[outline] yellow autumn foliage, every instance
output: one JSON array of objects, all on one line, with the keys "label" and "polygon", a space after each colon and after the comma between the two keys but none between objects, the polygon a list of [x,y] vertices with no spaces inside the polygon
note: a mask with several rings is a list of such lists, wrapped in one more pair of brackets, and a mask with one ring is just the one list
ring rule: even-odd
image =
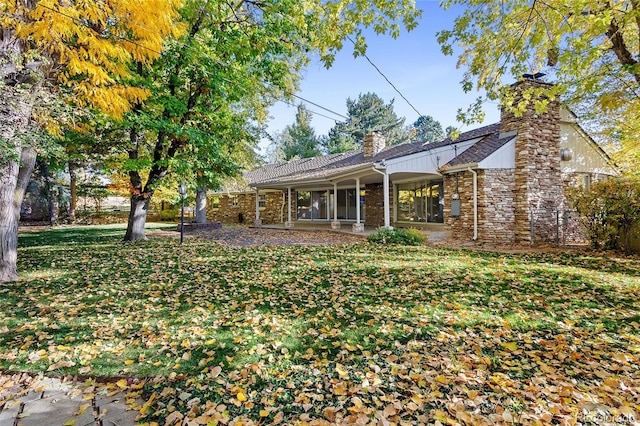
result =
[{"label": "yellow autumn foliage", "polygon": [[147,66],[160,55],[166,38],[181,35],[182,27],[176,23],[178,16],[177,10],[182,6],[182,0],[149,0],[77,1],[41,0],[36,2],[16,1],[0,1],[0,28],[12,30],[16,37],[29,42],[29,47],[44,52],[49,61],[48,76],[56,79],[58,83],[69,88],[75,106],[96,108],[111,116],[119,117],[136,103],[145,99],[149,94],[146,90],[130,85],[127,81],[131,76],[129,67],[136,62]]}]

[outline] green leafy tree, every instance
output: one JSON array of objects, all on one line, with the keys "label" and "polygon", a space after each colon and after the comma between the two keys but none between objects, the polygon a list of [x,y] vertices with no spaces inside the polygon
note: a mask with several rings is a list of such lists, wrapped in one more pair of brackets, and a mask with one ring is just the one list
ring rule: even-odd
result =
[{"label": "green leafy tree", "polygon": [[[453,27],[437,33],[444,54],[458,55],[458,65],[466,70],[462,84],[465,91],[486,90],[488,100],[502,100],[504,104],[516,111],[523,112],[529,102],[540,110],[545,109],[550,97],[561,96],[582,119],[593,121],[591,128],[602,132],[605,138],[617,131],[624,145],[638,146],[637,137],[640,131],[640,1],[550,0],[546,1],[508,0],[498,2],[486,0],[447,0],[441,3],[446,9],[455,5],[464,7],[464,12],[456,18]],[[516,103],[512,91],[503,84],[521,78],[526,73],[533,75],[541,71],[548,74],[556,85],[532,88]],[[459,118],[464,122],[480,121],[484,116],[481,106],[486,99],[479,98],[467,111],[459,110]]]},{"label": "green leafy tree", "polygon": [[343,133],[340,129],[334,127],[329,130],[329,134],[321,139],[320,143],[327,154],[333,154],[358,150],[362,148],[354,138],[347,134]]},{"label": "green leafy tree", "polygon": [[[254,134],[247,131],[247,123],[261,123],[266,116],[267,107],[277,99],[294,92],[299,81],[301,69],[308,63],[310,55],[319,53],[328,66],[335,52],[342,47],[342,40],[352,33],[361,41],[359,26],[374,26],[377,32],[395,31],[399,24],[392,21],[401,20],[408,28],[413,25],[416,11],[404,4],[383,2],[322,2],[277,1],[221,3],[198,0],[188,0],[181,12],[181,23],[185,30],[184,35],[166,47],[163,55],[155,64],[152,73],[139,73],[139,78],[146,82],[153,96],[126,117],[131,129],[127,148],[131,189],[131,210],[125,240],[143,239],[147,210],[155,189],[169,172],[187,180],[199,171],[198,188],[209,187],[222,177],[238,175],[243,166],[242,155],[229,155],[240,150],[249,156],[257,141]],[[150,166],[147,178],[143,180],[140,170]]]},{"label": "green leafy tree", "polygon": [[445,134],[439,121],[430,116],[421,116],[413,123],[413,127],[415,130],[415,137],[418,142],[432,142],[439,141],[445,138]]},{"label": "green leafy tree", "polygon": [[593,247],[608,249],[620,248],[628,254],[631,252],[632,232],[640,223],[640,180],[636,178],[631,179],[613,179],[592,183],[588,189],[577,188],[568,191],[568,196],[578,214]]},{"label": "green leafy tree", "polygon": [[316,136],[315,131],[311,125],[312,113],[307,110],[304,104],[300,104],[297,109],[295,123],[286,127],[283,132],[275,136],[272,149],[274,151],[273,156],[275,161],[287,161],[298,158],[309,158],[317,156],[321,154],[318,137]]},{"label": "green leafy tree", "polygon": [[0,106],[0,169],[0,282],[17,280],[17,233],[20,207],[28,181],[36,161],[36,149],[47,148],[48,131],[56,130],[62,118],[45,107],[63,100],[72,105],[93,107],[119,117],[132,103],[144,99],[148,92],[130,83],[127,65],[133,59],[143,66],[159,54],[165,36],[179,30],[173,24],[176,3],[169,1],[148,1],[115,0],[110,2],[47,2],[31,0],[0,1]]},{"label": "green leafy tree", "polygon": [[459,132],[458,129],[453,126],[447,126],[445,130],[445,135],[447,138],[454,139],[455,137],[458,133]]},{"label": "green leafy tree", "polygon": [[410,133],[403,127],[405,118],[398,118],[393,109],[393,99],[388,105],[375,93],[360,94],[357,100],[348,98],[346,102],[347,108],[347,120],[337,123],[330,131],[328,144],[325,149],[329,152],[345,152],[340,149],[354,147],[361,149],[364,142],[364,136],[371,131],[379,131],[384,135],[387,145],[396,145],[410,140]]}]

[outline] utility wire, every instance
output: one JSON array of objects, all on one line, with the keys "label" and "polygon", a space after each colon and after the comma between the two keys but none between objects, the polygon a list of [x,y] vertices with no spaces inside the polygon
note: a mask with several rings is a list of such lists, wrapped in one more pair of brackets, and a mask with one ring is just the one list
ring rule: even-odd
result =
[{"label": "utility wire", "polygon": [[[335,122],[339,122],[336,119],[323,114],[317,112],[310,109],[307,109],[307,111],[314,114],[331,120]],[[286,100],[278,100],[290,106],[296,107],[296,105]]]},{"label": "utility wire", "polygon": [[[419,117],[423,116],[404,95],[389,79],[369,57],[366,53],[362,55],[373,67],[387,82],[404,100],[418,115]],[[347,38],[355,46],[356,44],[353,39],[348,35]]]},{"label": "utility wire", "polygon": [[333,111],[318,104],[301,97],[295,94],[293,94],[294,97],[308,103],[320,108],[333,114],[344,119],[348,119],[348,117],[341,114]]},{"label": "utility wire", "polygon": [[[97,33],[97,31],[85,22],[77,18],[65,13],[42,4],[37,5],[65,17]],[[303,101],[322,109],[343,119],[349,119],[346,116],[336,112],[319,104],[304,98],[293,93],[292,96]],[[115,36],[119,39],[156,54],[162,55],[162,52],[156,50],[143,45],[129,39],[123,36]],[[308,110],[312,113],[337,122],[337,120],[312,110]],[[181,46],[190,50],[195,51],[193,47],[181,42],[176,42]],[[230,65],[218,59],[214,59],[218,64],[228,68]],[[224,81],[231,84],[235,84],[233,81],[223,78]],[[148,30],[148,29],[136,24],[137,28]],[[295,106],[283,100],[279,100],[290,105]],[[104,37],[100,34],[96,34],[100,37]]]}]

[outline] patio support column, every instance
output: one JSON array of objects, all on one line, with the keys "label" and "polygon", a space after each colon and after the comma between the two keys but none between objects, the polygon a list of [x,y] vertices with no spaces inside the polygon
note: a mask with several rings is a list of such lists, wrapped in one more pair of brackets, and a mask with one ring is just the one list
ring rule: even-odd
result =
[{"label": "patio support column", "polygon": [[364,225],[361,221],[360,212],[361,207],[360,198],[360,178],[356,178],[355,192],[356,202],[356,223],[354,223],[352,228],[353,232],[364,232]]},{"label": "patio support column", "polygon": [[260,218],[259,203],[259,191],[256,187],[255,196],[255,219],[254,226],[258,227],[262,225],[262,222]]},{"label": "patio support column", "polygon": [[331,224],[332,229],[340,229],[341,225],[337,218],[337,212],[338,208],[337,203],[338,199],[337,194],[337,184],[338,183],[334,182],[333,201],[333,220]]},{"label": "patio support column", "polygon": [[390,220],[390,210],[389,187],[389,175],[385,172],[383,178],[383,189],[384,195],[383,193],[384,205],[384,227],[387,229],[391,229]]},{"label": "patio support column", "polygon": [[286,223],[285,224],[285,228],[289,229],[294,227],[292,219],[292,206],[291,201],[292,194],[291,187],[287,187],[287,194],[288,214],[288,219]]}]

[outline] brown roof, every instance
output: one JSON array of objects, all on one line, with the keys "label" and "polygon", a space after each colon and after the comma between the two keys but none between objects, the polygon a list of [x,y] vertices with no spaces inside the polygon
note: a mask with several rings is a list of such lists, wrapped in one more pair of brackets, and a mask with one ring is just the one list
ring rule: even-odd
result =
[{"label": "brown roof", "polygon": [[471,164],[478,163],[485,159],[503,146],[515,136],[513,135],[507,136],[500,138],[499,133],[492,133],[476,143],[446,164],[443,169],[453,166],[465,164]]},{"label": "brown roof", "polygon": [[428,151],[445,146],[457,144],[481,137],[485,137],[451,161],[448,165],[478,162],[506,143],[508,139],[498,139],[499,123],[497,123],[462,133],[455,141],[448,138],[441,141],[428,143],[412,142],[386,147],[371,158],[365,158],[362,151],[352,151],[344,153],[321,156],[263,165],[253,170],[244,173],[244,177],[249,185],[257,185],[299,180],[319,179],[352,170],[387,159],[397,158],[416,153]]}]

